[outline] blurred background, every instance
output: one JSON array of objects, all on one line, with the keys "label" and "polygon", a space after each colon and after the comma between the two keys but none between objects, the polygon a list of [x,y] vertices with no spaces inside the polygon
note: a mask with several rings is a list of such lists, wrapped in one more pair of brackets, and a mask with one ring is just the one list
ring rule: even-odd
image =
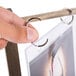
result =
[{"label": "blurred background", "polygon": [[[15,14],[16,14],[21,17],[32,15],[42,13],[50,12],[59,10],[67,8],[76,8],[76,0],[0,0],[0,6],[7,8],[11,8]],[[39,33],[39,37],[41,37],[50,30],[57,25],[60,21],[60,20],[59,18],[56,18],[52,19],[46,20],[39,22],[41,21],[30,23],[34,25],[33,26],[37,29]],[[27,69],[26,65],[25,54],[24,52],[25,48],[29,46],[31,44],[25,43],[27,44],[18,44],[19,54],[21,68],[22,76],[26,76],[25,75],[27,76],[27,71],[26,67]],[[0,51],[0,75],[3,76],[9,76],[8,71],[7,63],[6,59],[5,48],[1,50]],[[75,36],[76,32],[76,25],[73,25],[73,31],[74,45],[74,52],[76,53],[75,51],[76,49],[75,45],[76,47],[76,34]],[[76,56],[75,58],[75,64],[76,62]],[[44,27],[44,31],[43,29]]]}]

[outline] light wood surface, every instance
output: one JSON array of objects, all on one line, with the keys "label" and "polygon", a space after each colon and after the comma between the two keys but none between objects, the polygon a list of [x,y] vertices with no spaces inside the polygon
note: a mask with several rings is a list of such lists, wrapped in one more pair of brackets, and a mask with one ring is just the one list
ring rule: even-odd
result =
[{"label": "light wood surface", "polygon": [[[57,11],[50,12],[39,14],[29,16],[23,17],[21,17],[27,21],[28,21],[28,19],[35,17],[37,17],[41,19],[42,20],[55,18],[59,17],[66,16],[70,15],[70,11],[69,13],[68,9],[67,7],[66,9],[64,9]],[[72,14],[76,14],[76,8],[72,8],[70,9],[69,10],[73,11],[72,12]],[[39,21],[36,19],[37,20],[34,19],[31,21]]]}]

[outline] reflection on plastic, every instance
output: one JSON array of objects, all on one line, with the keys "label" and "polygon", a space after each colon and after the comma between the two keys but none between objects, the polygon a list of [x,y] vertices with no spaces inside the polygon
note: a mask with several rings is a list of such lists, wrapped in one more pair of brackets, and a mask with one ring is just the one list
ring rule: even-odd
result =
[{"label": "reflection on plastic", "polygon": [[[46,39],[45,37],[49,38],[48,39],[48,42],[46,46],[44,47],[39,48],[34,46],[30,46],[27,50],[27,55],[28,61],[30,72],[30,76],[75,76],[74,63],[73,43],[72,32],[72,27],[68,26],[69,27],[65,26],[60,27],[62,26],[61,25],[55,28],[54,29],[54,30],[49,32],[49,33],[44,36],[45,40]],[[61,33],[59,29],[62,28]],[[52,63],[52,59],[53,57],[53,61]],[[66,29],[67,28],[69,29]],[[52,37],[53,36],[55,37]]]}]

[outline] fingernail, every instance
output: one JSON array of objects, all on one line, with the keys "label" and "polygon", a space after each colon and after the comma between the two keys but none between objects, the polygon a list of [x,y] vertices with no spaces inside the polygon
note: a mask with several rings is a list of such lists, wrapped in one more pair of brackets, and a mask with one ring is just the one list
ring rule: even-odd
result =
[{"label": "fingernail", "polygon": [[27,32],[27,39],[29,42],[33,40],[34,36],[32,35],[34,35],[32,30],[30,29],[28,29]]},{"label": "fingernail", "polygon": [[33,42],[38,39],[38,32],[34,29],[29,28],[27,32],[27,36],[28,42]]}]

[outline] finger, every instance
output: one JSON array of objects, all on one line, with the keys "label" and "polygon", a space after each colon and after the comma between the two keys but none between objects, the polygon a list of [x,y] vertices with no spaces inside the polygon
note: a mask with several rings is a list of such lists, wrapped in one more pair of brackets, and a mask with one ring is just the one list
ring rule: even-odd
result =
[{"label": "finger", "polygon": [[10,23],[14,24],[15,25],[24,25],[25,21],[25,20],[17,16],[17,15],[10,11],[2,7],[0,7],[0,19],[2,19],[7,22]]},{"label": "finger", "polygon": [[0,49],[5,48],[8,42],[8,41],[4,39],[0,39]]},{"label": "finger", "polygon": [[0,31],[1,37],[9,41],[16,43],[21,43],[28,42],[32,42],[36,40],[37,40],[38,36],[38,33],[35,28],[31,27],[19,26],[7,23],[1,20],[0,21]]}]

